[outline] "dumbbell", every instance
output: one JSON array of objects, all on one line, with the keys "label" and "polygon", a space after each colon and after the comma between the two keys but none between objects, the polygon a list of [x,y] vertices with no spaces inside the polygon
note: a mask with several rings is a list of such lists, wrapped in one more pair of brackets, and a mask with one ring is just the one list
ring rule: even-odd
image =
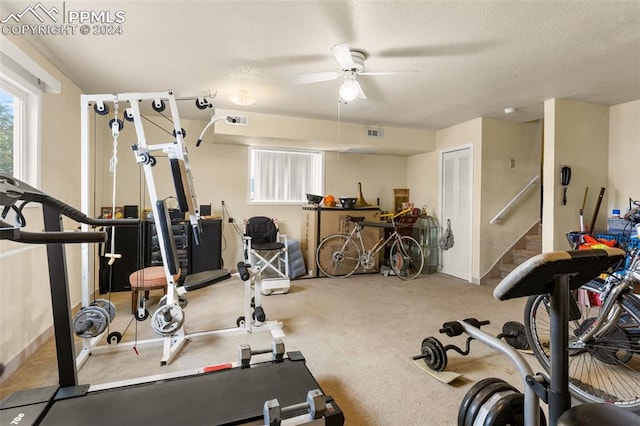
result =
[{"label": "dumbbell", "polygon": [[252,350],[249,344],[244,344],[240,345],[239,350],[239,362],[241,367],[244,368],[249,367],[252,356],[262,354],[268,353],[272,353],[272,361],[280,361],[284,358],[285,349],[283,341],[280,339],[274,339],[272,342],[271,348],[267,349],[257,350]]},{"label": "dumbbell", "polygon": [[[452,344],[445,346],[435,337],[429,336],[422,341],[421,346],[421,354],[412,357],[413,360],[423,359],[426,365],[431,369],[435,371],[445,371],[448,361],[446,351],[453,350],[464,356],[468,355],[470,351],[470,343],[474,338],[468,337],[466,341],[466,346],[464,350]],[[457,336],[464,332],[462,325],[457,321],[445,322],[439,332],[445,334],[450,337]],[[479,329],[482,326],[490,324],[490,321],[479,321],[473,317],[463,320]]]},{"label": "dumbbell", "polygon": [[265,402],[263,409],[264,424],[271,426],[278,426],[281,424],[283,416],[303,410],[309,410],[309,420],[321,419],[325,413],[325,406],[326,402],[324,394],[318,389],[315,389],[308,392],[306,402],[301,403],[281,408],[277,399],[269,400]]}]

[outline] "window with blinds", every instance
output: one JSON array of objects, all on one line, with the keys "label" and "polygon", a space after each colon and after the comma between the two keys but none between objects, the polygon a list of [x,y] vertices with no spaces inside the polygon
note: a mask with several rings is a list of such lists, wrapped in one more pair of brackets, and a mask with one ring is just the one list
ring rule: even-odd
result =
[{"label": "window with blinds", "polygon": [[324,160],[323,152],[319,151],[293,150],[251,147],[249,151],[250,161],[249,169],[250,173],[250,203],[279,204],[297,204],[306,202],[306,194],[323,194],[324,170],[323,164]]}]

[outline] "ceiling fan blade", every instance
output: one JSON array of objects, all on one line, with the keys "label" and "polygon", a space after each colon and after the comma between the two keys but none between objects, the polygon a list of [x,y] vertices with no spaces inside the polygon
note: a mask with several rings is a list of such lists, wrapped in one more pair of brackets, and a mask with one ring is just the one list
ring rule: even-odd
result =
[{"label": "ceiling fan blade", "polygon": [[354,80],[354,81],[358,88],[358,98],[363,99],[367,99],[367,98],[361,86],[357,80]]},{"label": "ceiling fan blade", "polygon": [[417,70],[407,70],[405,71],[398,71],[378,72],[361,72],[357,74],[359,75],[393,75],[400,74],[413,73],[419,71]]},{"label": "ceiling fan blade", "polygon": [[353,59],[351,55],[351,52],[347,43],[341,43],[336,45],[332,48],[332,52],[341,69],[353,69],[355,66]]},{"label": "ceiling fan blade", "polygon": [[318,73],[305,74],[297,76],[295,80],[296,84],[306,84],[326,81],[335,80],[340,74],[336,72],[322,72]]}]

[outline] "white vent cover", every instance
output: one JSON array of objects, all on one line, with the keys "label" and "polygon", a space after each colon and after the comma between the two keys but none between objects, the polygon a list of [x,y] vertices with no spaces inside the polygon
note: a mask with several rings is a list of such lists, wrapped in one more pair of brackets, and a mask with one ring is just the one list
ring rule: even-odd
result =
[{"label": "white vent cover", "polygon": [[378,138],[382,138],[384,137],[384,133],[383,129],[379,128],[368,128],[366,129],[367,135],[367,137]]},{"label": "white vent cover", "polygon": [[249,126],[248,120],[248,116],[228,116],[226,123],[229,125],[239,126],[243,126],[245,127]]}]

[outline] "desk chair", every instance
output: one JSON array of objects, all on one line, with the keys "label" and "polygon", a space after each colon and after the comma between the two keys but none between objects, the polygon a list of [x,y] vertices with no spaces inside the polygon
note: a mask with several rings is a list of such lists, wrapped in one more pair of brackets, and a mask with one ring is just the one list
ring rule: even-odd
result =
[{"label": "desk chair", "polygon": [[255,216],[245,221],[245,227],[243,239],[243,248],[245,262],[252,266],[252,272],[259,277],[258,281],[261,286],[261,293],[266,295],[287,293],[290,287],[287,236],[279,233],[277,220],[262,216]]}]

